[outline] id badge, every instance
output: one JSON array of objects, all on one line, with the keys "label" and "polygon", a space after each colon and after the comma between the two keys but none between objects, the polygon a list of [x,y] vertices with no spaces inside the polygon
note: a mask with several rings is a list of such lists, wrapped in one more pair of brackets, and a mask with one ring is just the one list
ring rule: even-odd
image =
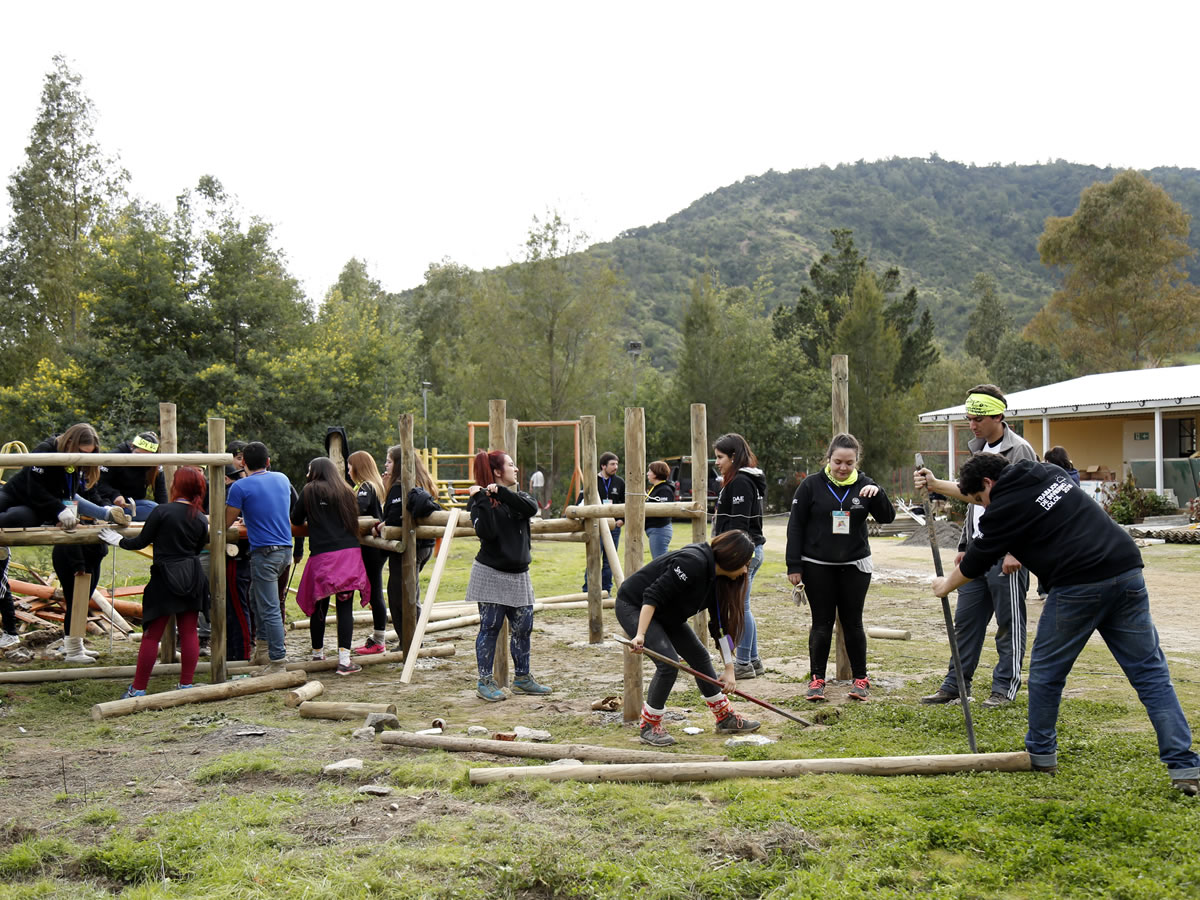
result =
[{"label": "id badge", "polygon": [[832,534],[850,534],[850,516],[848,512],[839,510],[832,512]]},{"label": "id badge", "polygon": [[612,505],[613,501],[609,498],[604,498],[606,499],[601,500],[601,504],[604,505]]}]

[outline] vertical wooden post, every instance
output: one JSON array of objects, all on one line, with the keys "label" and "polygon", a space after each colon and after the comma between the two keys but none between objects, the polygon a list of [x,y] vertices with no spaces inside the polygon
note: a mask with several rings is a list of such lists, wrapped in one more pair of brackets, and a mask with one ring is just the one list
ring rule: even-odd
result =
[{"label": "vertical wooden post", "polygon": [[[489,400],[489,424],[488,445],[490,450],[500,450],[512,456],[513,452],[507,448],[506,411],[506,401],[502,399]],[[502,688],[508,686],[510,669],[509,662],[509,629],[507,620],[504,620],[498,635],[493,670],[493,675],[498,686]]]},{"label": "vertical wooden post", "polygon": [[407,499],[416,482],[414,435],[414,415],[402,414],[399,418],[399,441],[402,453],[401,466],[402,493],[404,498],[402,524],[404,545],[401,568],[402,582],[402,623],[393,623],[400,638],[400,647],[405,648],[410,647],[419,614],[417,551],[414,520]]},{"label": "vertical wooden post", "polygon": [[[159,403],[160,416],[159,453],[178,453],[178,446],[176,420],[177,411],[175,403]],[[165,663],[175,663],[176,643],[175,617],[171,616],[163,634],[160,644],[159,659]],[[169,496],[177,466],[163,466],[165,483]]]},{"label": "vertical wooden post", "polygon": [[[595,644],[603,642],[602,583],[602,556],[604,552],[600,537],[601,520],[597,518],[587,518],[584,525],[586,562],[589,643]],[[599,496],[597,479],[598,459],[596,436],[596,421],[594,416],[581,416],[580,423],[581,459],[583,472],[581,485],[586,505],[599,504]]]},{"label": "vertical wooden post", "polygon": [[[625,502],[626,508],[624,537],[625,545],[624,569],[627,578],[642,566],[644,557],[645,526],[646,470],[645,420],[643,408],[625,408],[625,455],[626,483]],[[631,653],[628,648],[623,648],[624,666],[623,719],[627,722],[636,721],[640,716],[643,699],[642,656]]]},{"label": "vertical wooden post", "polygon": [[348,478],[345,449],[340,434],[335,433],[330,437],[328,454],[336,469],[344,478]]},{"label": "vertical wooden post", "polygon": [[518,460],[518,419],[506,418],[505,423],[505,431],[504,448],[506,453],[512,458],[514,465],[519,467]]},{"label": "vertical wooden post", "polygon": [[70,620],[67,624],[67,635],[74,638],[82,638],[86,635],[87,621],[91,591],[91,574],[87,572],[76,574],[73,585],[61,585],[64,591],[68,589],[72,591],[72,607]]},{"label": "vertical wooden post", "polygon": [[[834,435],[849,432],[848,359],[848,355],[836,354],[831,357],[832,407],[832,431]],[[839,615],[835,616],[835,679],[840,680],[848,680],[853,677]]]},{"label": "vertical wooden post", "polygon": [[[226,526],[225,522],[226,490],[224,476],[224,465],[209,465],[208,469],[210,524],[209,565],[210,609],[210,683],[217,684],[227,680],[226,664],[227,625],[226,618]],[[208,422],[208,453],[225,453],[225,419],[209,417]]]},{"label": "vertical wooden post", "polygon": [[[691,520],[691,543],[705,542],[707,535],[708,473],[709,469],[707,456],[708,452],[706,404],[696,403],[690,406],[691,450],[691,466],[693,501],[706,514]],[[707,614],[703,610],[691,618],[692,628],[703,642],[707,642]]]}]

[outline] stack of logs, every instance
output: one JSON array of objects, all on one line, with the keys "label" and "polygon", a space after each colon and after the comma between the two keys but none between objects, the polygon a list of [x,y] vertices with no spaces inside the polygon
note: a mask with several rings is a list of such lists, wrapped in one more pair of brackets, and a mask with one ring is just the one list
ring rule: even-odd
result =
[{"label": "stack of logs", "polygon": [[[134,625],[141,625],[142,605],[140,601],[144,585],[116,588],[115,597],[99,587],[92,596],[88,607],[95,612],[88,615],[87,630],[89,634],[112,634],[118,637],[127,636],[134,631]],[[21,624],[21,631],[25,631],[29,626],[66,628],[66,605],[61,587],[9,578],[9,584],[13,597],[16,617]]]}]

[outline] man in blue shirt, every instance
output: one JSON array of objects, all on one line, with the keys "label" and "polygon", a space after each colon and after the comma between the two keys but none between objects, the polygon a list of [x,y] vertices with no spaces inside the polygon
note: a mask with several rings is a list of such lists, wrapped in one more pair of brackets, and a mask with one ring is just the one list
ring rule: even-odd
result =
[{"label": "man in blue shirt", "polygon": [[227,497],[226,516],[227,526],[242,518],[250,548],[251,598],[256,618],[256,647],[251,663],[264,666],[259,675],[284,671],[286,655],[283,623],[278,600],[278,581],[291,559],[292,548],[291,519],[291,484],[285,474],[269,471],[270,459],[266,446],[258,441],[246,445],[243,456],[247,475],[231,485]]}]

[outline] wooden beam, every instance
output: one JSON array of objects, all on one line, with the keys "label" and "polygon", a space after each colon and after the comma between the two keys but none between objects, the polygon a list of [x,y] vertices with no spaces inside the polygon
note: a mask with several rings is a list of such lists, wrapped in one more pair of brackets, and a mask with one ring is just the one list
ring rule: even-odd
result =
[{"label": "wooden beam", "polygon": [[204,467],[213,464],[227,465],[233,462],[232,455],[225,453],[218,454],[206,453],[172,453],[147,454],[111,453],[40,453],[4,454],[3,459],[6,468],[33,466],[107,466],[173,466],[188,465]]},{"label": "wooden beam", "polygon": [[[567,522],[583,518],[628,518],[630,508],[628,503],[616,504],[586,504],[568,505],[563,512]],[[659,512],[684,519],[704,519],[707,514],[693,502],[676,502],[656,504],[654,509],[656,516]],[[631,467],[627,466],[625,471],[630,472]],[[550,522],[556,520],[544,520]]]},{"label": "wooden beam", "polygon": [[197,685],[190,689],[170,691],[96,704],[91,708],[91,718],[97,721],[147,710],[165,709],[182,705],[226,699],[245,695],[295,687],[308,679],[304,673],[287,671],[258,677],[226,682],[221,684]]},{"label": "wooden beam", "polygon": [[[625,408],[625,435],[626,503],[624,538],[625,573],[633,574],[641,567],[644,557],[645,527],[646,471],[645,420],[643,408]],[[626,723],[640,719],[643,701],[643,685],[642,656],[631,653],[628,648],[623,648],[623,718]],[[619,587],[614,579],[614,594]]]},{"label": "wooden beam", "polygon": [[[67,636],[82,638],[85,634],[91,589],[91,573],[76,573],[73,584],[69,587],[72,591],[72,608],[67,630]],[[68,589],[68,585],[63,585],[64,590]]]},{"label": "wooden beam", "polygon": [[397,711],[395,704],[362,702],[326,702],[309,700],[300,703],[298,707],[299,714],[303,717],[339,720],[360,719],[371,713],[380,713],[396,715]]},{"label": "wooden beam", "polygon": [[[708,478],[708,451],[706,404],[694,403],[690,407],[690,419],[692,503],[704,515],[692,520],[691,543],[699,543],[707,540]],[[690,619],[693,630],[703,644],[707,641],[707,612],[702,610]]]},{"label": "wooden beam", "polygon": [[414,418],[412,414],[402,414],[399,418],[399,442],[401,446],[401,481],[403,498],[403,534],[401,538],[406,548],[401,557],[402,603],[402,623],[392,623],[400,637],[401,646],[408,647],[419,615],[418,599],[419,581],[415,532],[415,523],[407,499],[416,482],[414,434]]},{"label": "wooden beam", "polygon": [[402,731],[381,732],[379,740],[383,745],[456,752],[488,753],[496,755],[548,760],[573,759],[612,763],[658,762],[667,763],[687,761],[725,761],[728,757],[712,755],[694,755],[577,744],[534,743],[530,742],[466,738],[447,735],[425,735]]},{"label": "wooden beam", "polygon": [[314,680],[311,680],[289,692],[284,701],[285,705],[291,708],[297,707],[303,702],[311,700],[323,693],[324,689],[322,682]]},{"label": "wooden beam", "polygon": [[[227,629],[226,612],[226,582],[227,572],[225,511],[226,507],[226,490],[223,465],[215,464],[208,467],[210,520],[209,535],[210,644],[211,652],[210,682],[215,684],[227,681],[226,662]],[[207,423],[209,453],[222,453],[226,447],[225,422],[223,418],[209,417]]]},{"label": "wooden beam", "polygon": [[404,684],[410,684],[423,636],[429,619],[449,554],[460,510],[453,508],[447,523],[428,588],[421,609],[421,613],[409,645],[409,655],[404,665],[400,680]]},{"label": "wooden beam", "polygon": [[[832,430],[834,435],[849,431],[848,356],[841,354],[834,354],[831,358],[831,386]],[[842,627],[839,616],[835,612],[835,679],[844,681],[852,679],[852,672]]]},{"label": "wooden beam", "polygon": [[[585,530],[585,566],[589,608],[588,623],[588,639],[591,644],[602,643],[604,634],[602,608],[600,602],[602,590],[602,558],[603,548],[600,542],[600,519],[592,519],[587,522]],[[596,424],[594,416],[581,416],[580,421],[580,434],[583,478],[582,491],[585,505],[600,507],[597,478],[598,466],[598,451],[596,439]]]},{"label": "wooden beam", "polygon": [[781,760],[659,763],[640,765],[529,766],[470,769],[469,782],[478,785],[504,781],[527,780],[601,782],[665,782],[710,781],[738,778],[775,778],[822,774],[852,774],[882,776],[905,775],[931,775],[986,771],[1015,772],[1031,770],[1029,753],[1023,751],[1009,753],[932,755],[926,756]]}]

